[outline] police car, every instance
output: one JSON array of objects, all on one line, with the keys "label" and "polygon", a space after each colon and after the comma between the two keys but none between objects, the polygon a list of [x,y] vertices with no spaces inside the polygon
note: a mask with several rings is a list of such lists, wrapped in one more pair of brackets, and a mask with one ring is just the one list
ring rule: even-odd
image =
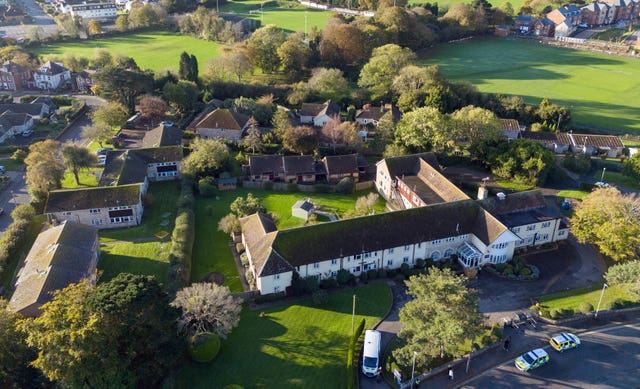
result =
[{"label": "police car", "polygon": [[549,356],[547,352],[542,349],[536,349],[526,353],[519,357],[515,361],[515,366],[521,371],[528,371],[538,367],[548,362],[549,360]]},{"label": "police car", "polygon": [[581,343],[579,338],[575,335],[570,333],[562,333],[558,335],[551,338],[549,342],[554,349],[561,352],[568,349],[576,348]]}]

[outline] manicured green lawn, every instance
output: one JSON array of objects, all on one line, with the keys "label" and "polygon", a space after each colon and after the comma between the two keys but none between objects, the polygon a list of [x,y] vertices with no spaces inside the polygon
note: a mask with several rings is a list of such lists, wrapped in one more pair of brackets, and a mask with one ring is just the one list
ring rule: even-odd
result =
[{"label": "manicured green lawn", "polygon": [[[595,308],[597,308],[599,298],[602,292],[602,285],[591,288],[581,288],[548,295],[541,296],[537,298],[541,305],[550,311],[562,309],[572,309],[576,312],[579,308],[581,303],[586,302],[590,303]],[[637,298],[628,293],[629,285],[611,285],[605,290],[600,308],[603,309],[618,298],[628,301],[637,301]]]},{"label": "manicured green lawn", "polygon": [[[278,215],[279,219],[277,224],[279,229],[285,229],[304,225],[304,220],[291,217],[291,206],[297,201],[309,197],[324,210],[342,215],[347,211],[354,208],[357,197],[370,193],[370,191],[364,191],[353,195],[289,193],[261,190],[239,188],[235,190],[219,192],[217,198],[198,198],[196,208],[196,234],[193,255],[191,278],[192,282],[197,282],[212,271],[223,274],[225,278],[224,284],[235,292],[243,291],[233,258],[228,245],[229,239],[228,235],[217,230],[219,220],[230,212],[229,206],[238,197],[245,197],[249,192],[260,198],[267,211]],[[377,212],[384,212],[384,203],[381,199],[376,206]],[[327,221],[319,217],[318,221]]]},{"label": "manicured green lawn", "polygon": [[[632,189],[640,190],[640,183],[637,179],[615,172],[606,171],[604,177],[604,181],[610,184],[619,185],[627,188]],[[600,180],[601,176],[601,172],[595,172],[594,178]]]},{"label": "manicured green lawn", "polygon": [[47,45],[30,50],[31,53],[41,56],[54,55],[63,55],[68,52],[81,56],[89,58],[93,57],[96,49],[106,49],[114,55],[123,55],[133,57],[141,68],[146,68],[156,71],[178,68],[180,54],[185,51],[197,57],[201,74],[206,69],[206,65],[211,58],[218,56],[217,50],[221,45],[217,43],[202,40],[172,32],[164,31],[157,31],[153,32],[135,33],[122,36],[71,42],[66,42]]},{"label": "manicured green lawn", "polygon": [[97,186],[97,175],[99,175],[103,168],[93,168],[91,169],[82,169],[79,173],[79,177],[80,185],[77,184],[74,176],[71,171],[67,171],[62,181],[62,188],[66,188],[73,189],[71,188],[93,187]]},{"label": "manicured green lawn", "polygon": [[640,131],[640,63],[635,59],[612,56],[554,47],[526,41],[488,38],[471,40],[455,44],[441,45],[426,54],[420,63],[424,65],[438,65],[444,76],[451,80],[458,81],[466,80],[477,86],[481,91],[522,96],[527,103],[538,104],[542,98],[547,97],[553,102],[568,106],[572,112],[574,123],[630,131]]},{"label": "manicured green lawn", "polygon": [[498,180],[497,183],[501,186],[507,189],[513,189],[519,191],[523,191],[530,190],[534,188],[534,186],[507,181],[503,180]]},{"label": "manicured green lawn", "polygon": [[[515,12],[524,4],[524,0],[489,0],[490,4],[495,7],[499,7],[503,4],[507,2],[511,3]],[[462,2],[466,3],[470,3],[469,1],[459,0],[445,0],[437,2],[437,3],[441,9],[446,9],[450,8],[453,4]],[[429,2],[425,0],[409,0],[408,3],[411,4],[423,4]]]},{"label": "manicured green lawn", "polygon": [[[3,270],[0,274],[0,285],[4,287],[7,290],[12,291],[13,289],[11,282],[14,273],[19,261],[22,257],[27,255],[47,219],[45,215],[36,215],[32,221],[26,235],[25,243],[19,252],[19,254],[9,259],[9,261],[3,266]],[[2,217],[10,217],[8,214]]]},{"label": "manicured green lawn", "polygon": [[576,190],[562,190],[558,192],[557,197],[560,198],[570,198],[575,199],[582,200],[584,196],[588,195],[590,192],[586,191]]},{"label": "manicured green lawn", "polygon": [[166,239],[165,241],[159,242],[142,242],[136,243],[132,242],[114,243],[101,246],[100,257],[98,269],[104,271],[100,278],[100,282],[106,282],[120,273],[125,272],[135,274],[155,276],[159,282],[164,283],[166,279],[166,274],[168,267],[168,259],[171,246],[170,240]]},{"label": "manicured green lawn", "polygon": [[347,379],[346,374],[347,343],[351,332],[352,295],[356,293],[356,326],[362,318],[366,319],[366,328],[371,328],[390,307],[392,302],[391,292],[387,284],[374,284],[330,294],[329,302],[322,306],[315,306],[311,300],[264,309],[265,317],[259,317],[260,311],[243,310],[239,325],[222,344],[221,352],[212,363],[204,364],[187,363],[177,376],[176,387],[191,388],[220,388],[230,384],[239,384],[246,388],[345,388]]},{"label": "manicured green lawn", "polygon": [[261,4],[264,1],[254,0],[248,1],[234,2],[232,1],[220,7],[220,12],[233,13],[257,20],[261,20],[263,26],[274,24],[281,28],[290,32],[305,31],[305,19],[306,17],[307,32],[311,31],[312,26],[317,26],[319,30],[324,27],[332,12],[325,11],[308,8],[298,5],[294,2],[282,3],[277,6],[262,7],[263,14],[260,14]]},{"label": "manicured green lawn", "polygon": [[149,238],[162,231],[172,232],[175,220],[176,203],[179,193],[179,181],[168,181],[151,183],[147,193],[147,204],[144,210],[142,221],[140,226],[101,231],[100,236],[103,241],[119,240],[126,241],[138,238]]}]

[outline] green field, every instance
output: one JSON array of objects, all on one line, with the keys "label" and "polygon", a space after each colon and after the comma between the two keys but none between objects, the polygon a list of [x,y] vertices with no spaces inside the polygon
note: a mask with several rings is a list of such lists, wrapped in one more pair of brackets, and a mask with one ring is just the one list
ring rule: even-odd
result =
[{"label": "green field", "polygon": [[262,1],[254,0],[239,2],[230,2],[220,7],[220,13],[232,13],[248,17],[256,20],[260,20],[263,26],[274,24],[286,31],[290,32],[305,31],[305,17],[306,19],[307,33],[311,30],[312,26],[317,26],[319,30],[324,27],[332,12],[325,11],[307,8],[296,4],[295,2],[283,3],[277,6],[262,7],[262,15],[260,12]]},{"label": "green field", "polygon": [[[366,319],[366,328],[371,328],[390,307],[392,302],[392,294],[387,284],[373,284],[330,294],[329,303],[318,307],[308,300],[292,304],[286,304],[258,311],[243,309],[239,326],[223,341],[220,353],[213,362],[205,364],[187,363],[176,379],[176,388],[222,388],[230,384],[239,384],[246,388],[345,388],[347,383],[346,368],[347,345],[351,330],[352,295],[356,294],[356,326],[362,318]],[[265,316],[260,318],[260,312],[264,312]]]},{"label": "green field", "polygon": [[[194,244],[191,277],[192,282],[197,282],[212,271],[224,275],[224,285],[228,286],[232,292],[241,292],[242,288],[233,257],[228,244],[230,236],[217,230],[219,220],[230,212],[229,205],[238,197],[251,193],[260,198],[267,211],[278,215],[277,227],[281,229],[303,226],[304,220],[291,217],[291,207],[296,201],[310,197],[314,203],[326,211],[336,213],[340,216],[354,208],[357,197],[371,193],[367,191],[359,192],[353,195],[289,193],[240,188],[232,191],[223,191],[215,198],[198,198],[196,206],[196,236]],[[381,199],[376,206],[376,212],[384,212],[384,203]]]},{"label": "green field", "polygon": [[483,92],[522,96],[527,103],[538,104],[542,98],[547,97],[553,102],[571,107],[574,123],[627,131],[640,131],[640,62],[635,59],[603,55],[587,52],[553,47],[527,41],[500,39],[473,39],[463,43],[442,45],[424,55],[421,65],[438,65],[444,76],[453,81],[468,81],[475,85]]},{"label": "green field", "polygon": [[29,50],[33,53],[44,57],[48,55],[63,55],[68,52],[80,56],[92,58],[96,49],[105,49],[115,55],[123,55],[133,57],[141,68],[157,71],[168,69],[177,70],[180,54],[185,51],[196,56],[198,60],[200,72],[206,71],[206,65],[211,58],[218,56],[217,50],[221,45],[217,43],[201,40],[188,36],[181,35],[177,33],[162,31],[135,33],[128,35],[81,41],[49,44]]},{"label": "green field", "polygon": [[[512,6],[515,11],[516,11],[524,4],[524,0],[489,0],[490,4],[495,7],[499,7],[505,3],[509,2]],[[467,3],[473,3],[469,0],[463,1],[465,0],[445,0],[437,2],[441,10],[450,8],[451,5],[462,2]],[[423,4],[429,2],[433,3],[433,1],[425,0],[409,0],[408,3],[411,4]]]}]

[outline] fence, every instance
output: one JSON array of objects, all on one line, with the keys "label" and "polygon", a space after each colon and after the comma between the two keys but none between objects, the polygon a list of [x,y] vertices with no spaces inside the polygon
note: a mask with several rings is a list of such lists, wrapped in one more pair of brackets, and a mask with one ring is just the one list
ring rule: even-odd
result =
[{"label": "fence", "polygon": [[[323,193],[335,191],[335,185],[320,184],[310,185],[291,183],[250,181],[242,181],[242,186],[249,189],[260,189],[291,192],[296,191],[310,193],[322,192]],[[358,191],[371,188],[375,185],[373,181],[363,181],[355,183],[355,190]]]}]

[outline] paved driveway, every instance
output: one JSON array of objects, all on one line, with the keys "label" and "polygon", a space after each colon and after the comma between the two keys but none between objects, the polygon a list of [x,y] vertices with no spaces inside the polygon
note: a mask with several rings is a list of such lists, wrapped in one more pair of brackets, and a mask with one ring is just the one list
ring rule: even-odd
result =
[{"label": "paved driveway", "polygon": [[0,205],[4,210],[4,214],[0,216],[0,236],[12,221],[10,214],[17,204],[27,204],[31,202],[31,197],[26,188],[26,184],[23,177],[25,172],[8,171],[7,174],[10,177],[8,186],[0,191]]}]

